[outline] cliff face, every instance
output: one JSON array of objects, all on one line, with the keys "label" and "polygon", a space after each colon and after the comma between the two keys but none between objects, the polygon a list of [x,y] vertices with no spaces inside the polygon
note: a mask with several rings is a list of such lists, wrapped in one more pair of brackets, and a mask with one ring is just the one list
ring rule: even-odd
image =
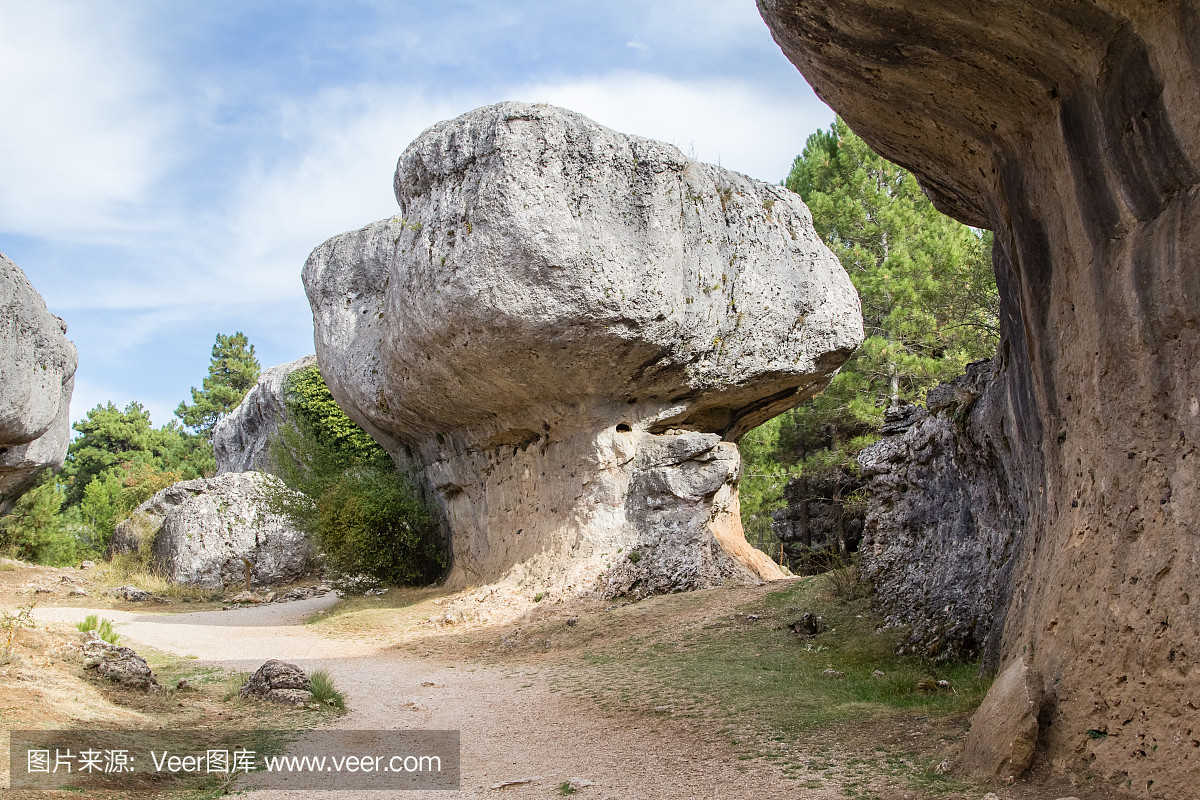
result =
[{"label": "cliff face", "polygon": [[43,299],[16,264],[0,252],[0,514],[6,513],[20,494],[28,489],[45,467],[58,468],[63,463],[70,437],[69,409],[77,358],[75,345],[65,337],[66,322],[49,312]]},{"label": "cliff face", "polygon": [[1200,494],[1195,446],[1200,436],[1200,116],[1200,6],[1195,2],[884,2],[880,0],[759,0],[759,8],[781,47],[819,93],[873,148],[915,172],[939,208],[964,222],[993,229],[1003,328],[995,409],[1003,415],[1002,465],[1023,523],[998,611],[1003,617],[993,661],[1005,666],[1023,654],[1045,688],[1040,736],[1051,757],[1090,765],[1126,789],[1150,796],[1188,796],[1200,782],[1200,669],[1200,617],[1190,604],[1200,582],[1200,538],[1195,511]]},{"label": "cliff face", "polygon": [[295,361],[273,367],[265,371],[236,408],[216,424],[213,430],[213,445],[218,474],[255,471],[272,472],[270,443],[287,417],[285,392],[287,379],[292,373],[316,363],[315,356],[307,356]]},{"label": "cliff face", "polygon": [[506,576],[550,592],[684,589],[781,574],[765,556],[745,545],[737,512],[740,459],[734,443],[745,431],[822,389],[863,336],[857,298],[846,274],[813,232],[810,215],[797,195],[685,157],[672,146],[611,131],[578,114],[549,106],[505,102],[429,128],[401,155],[394,180],[402,215],[336,237],[313,251],[302,273],[314,316],[317,359],[339,405],[398,460],[419,463],[443,510],[454,544],[450,584],[487,583]]},{"label": "cliff face", "polygon": [[1022,523],[1005,468],[1006,438],[998,402],[1003,402],[1003,387],[991,380],[994,364],[982,362],[970,366],[963,377],[930,390],[926,408],[910,406],[889,415],[884,438],[860,453],[858,461],[871,493],[860,556],[862,573],[876,585],[876,607],[884,613],[888,625],[912,626],[912,633],[901,649],[936,658],[973,658],[986,648],[995,652],[1009,595],[1009,575]]}]

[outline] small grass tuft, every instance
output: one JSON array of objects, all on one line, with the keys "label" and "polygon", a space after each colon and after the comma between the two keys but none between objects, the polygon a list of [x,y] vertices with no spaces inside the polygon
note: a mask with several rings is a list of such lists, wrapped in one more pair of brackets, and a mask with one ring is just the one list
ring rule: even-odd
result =
[{"label": "small grass tuft", "polygon": [[76,627],[79,631],[84,632],[95,630],[103,641],[115,645],[119,643],[120,635],[114,631],[112,621],[105,619],[100,619],[95,613],[87,616],[84,620],[76,624]]},{"label": "small grass tuft", "polygon": [[559,795],[571,795],[577,793],[577,790],[573,787],[569,781],[565,781],[558,787]]},{"label": "small grass tuft", "polygon": [[333,707],[345,711],[345,703],[343,694],[336,689],[332,678],[327,670],[318,670],[310,674],[310,691],[315,702],[323,706]]},{"label": "small grass tuft", "polygon": [[251,676],[251,672],[238,672],[230,675],[225,684],[222,700],[228,702],[240,698],[240,692],[241,686],[247,682]]}]

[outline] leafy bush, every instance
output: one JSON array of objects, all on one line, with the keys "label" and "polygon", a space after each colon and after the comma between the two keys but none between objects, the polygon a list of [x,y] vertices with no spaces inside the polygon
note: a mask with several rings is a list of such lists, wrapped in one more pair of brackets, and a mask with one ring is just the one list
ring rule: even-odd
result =
[{"label": "leafy bush", "polygon": [[289,517],[296,526],[312,535],[329,568],[347,575],[366,574],[389,584],[424,585],[439,579],[448,563],[439,527],[410,477],[398,473],[389,455],[337,407],[316,366],[293,372],[286,386],[286,401],[291,417],[271,444],[271,458],[277,474],[291,492],[271,492],[267,498],[272,510]]},{"label": "leafy bush", "polygon": [[426,585],[439,577],[446,566],[438,529],[417,493],[405,477],[399,474],[365,467],[347,472],[317,499],[318,543],[330,565],[346,574],[368,574],[390,583],[405,585]]}]

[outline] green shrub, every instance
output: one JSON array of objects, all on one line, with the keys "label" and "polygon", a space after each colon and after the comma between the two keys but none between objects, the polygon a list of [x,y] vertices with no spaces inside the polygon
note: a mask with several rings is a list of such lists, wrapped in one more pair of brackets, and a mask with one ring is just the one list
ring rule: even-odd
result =
[{"label": "green shrub", "polygon": [[317,670],[309,675],[311,693],[314,701],[323,706],[330,706],[341,710],[345,710],[345,700],[341,692],[337,690],[331,677],[327,670]]},{"label": "green shrub", "polygon": [[271,510],[289,517],[293,524],[312,535],[329,568],[345,575],[368,575],[388,584],[427,585],[443,575],[448,561],[440,528],[411,478],[398,473],[389,455],[337,407],[316,366],[292,373],[286,387],[287,406],[292,416],[271,443],[271,457],[276,473],[290,491],[270,491],[267,498]]},{"label": "green shrub", "polygon": [[114,645],[118,644],[120,637],[113,629],[113,623],[107,619],[100,619],[94,614],[86,616],[85,620],[76,624],[77,629],[83,632],[95,630],[102,640]]},{"label": "green shrub", "polygon": [[446,563],[438,529],[416,491],[402,474],[363,467],[345,474],[317,499],[318,519],[317,543],[330,566],[347,575],[367,574],[387,583],[406,585],[426,585],[440,577]]}]

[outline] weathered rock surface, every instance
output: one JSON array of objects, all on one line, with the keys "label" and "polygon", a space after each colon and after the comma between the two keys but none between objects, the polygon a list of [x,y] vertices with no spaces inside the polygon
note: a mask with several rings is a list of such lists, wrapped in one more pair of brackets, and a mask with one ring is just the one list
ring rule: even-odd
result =
[{"label": "weathered rock surface", "polygon": [[873,148],[914,171],[939,208],[965,222],[993,229],[1003,328],[995,394],[984,398],[1003,425],[993,430],[1021,525],[1010,576],[997,591],[997,647],[986,652],[989,663],[1007,663],[1021,654],[1042,678],[1053,709],[1042,714],[1047,758],[1083,764],[1143,796],[1189,797],[1200,783],[1200,669],[1200,617],[1189,606],[1200,579],[1200,537],[1195,510],[1200,499],[1200,392],[1200,102],[1200,6],[1196,0],[1062,3],[845,0],[758,0],[777,42],[819,93]]},{"label": "weathered rock surface", "polygon": [[307,356],[295,361],[273,367],[263,372],[239,405],[215,425],[213,432],[213,445],[218,474],[255,471],[272,472],[269,448],[271,440],[287,417],[284,393],[286,380],[294,372],[312,365],[316,360],[316,356]]},{"label": "weathered rock surface", "polygon": [[76,347],[65,337],[66,322],[49,312],[43,299],[16,264],[0,252],[0,514],[6,513],[18,496],[32,485],[41,471],[47,467],[56,469],[63,463],[70,437],[69,409],[77,360]]},{"label": "weathered rock surface", "polygon": [[256,697],[271,702],[295,705],[304,705],[310,698],[310,680],[301,668],[291,663],[273,659],[264,663],[240,688],[239,693],[244,698]]},{"label": "weathered rock surface", "polygon": [[974,658],[998,629],[997,606],[1007,604],[1006,587],[1021,523],[1003,466],[1002,420],[995,418],[994,403],[979,398],[1004,389],[991,381],[993,363],[979,361],[955,382],[943,383],[928,392],[925,409],[913,405],[889,414],[888,435],[859,455],[859,466],[870,487],[870,500],[860,554],[861,572],[876,585],[875,603],[890,625],[912,626],[912,634],[903,648],[934,658]]},{"label": "weathered rock surface", "polygon": [[1042,678],[1030,669],[1023,658],[1018,658],[997,676],[986,698],[972,717],[964,749],[963,770],[969,774],[987,776],[1003,780],[1019,776],[1029,768],[1033,759],[1039,732],[1039,715],[1043,698]]},{"label": "weathered rock surface", "polygon": [[160,685],[145,659],[130,648],[108,643],[100,638],[95,630],[87,632],[82,648],[84,669],[95,669],[97,674],[128,687],[145,690],[160,689]]},{"label": "weathered rock surface", "polygon": [[265,502],[266,492],[281,490],[279,479],[264,473],[246,472],[180,482],[158,492],[117,527],[111,545],[113,553],[137,551],[143,542],[152,541],[151,563],[172,581],[184,585],[213,588],[244,583],[245,560],[251,563],[252,579],[262,586],[292,581],[306,572],[314,552],[308,538],[284,518],[268,512]]},{"label": "weathered rock surface", "polygon": [[[731,571],[778,575],[778,570],[752,552],[733,556],[748,563],[734,568],[712,548],[736,536],[737,451],[719,446],[821,389],[862,338],[857,295],[840,265],[814,234],[809,213],[794,193],[714,166],[693,162],[670,145],[613,132],[573,112],[542,105],[504,102],[427,129],[400,157],[394,183],[403,214],[334,238],[314,250],[302,273],[315,320],[317,357],[335,400],[399,461],[422,465],[454,538],[451,585],[490,582],[505,575],[551,592],[581,589],[633,547],[655,552],[653,577],[638,566],[645,582],[680,587],[706,585]],[[663,489],[652,512],[679,525],[668,538],[703,543],[677,552],[654,544],[648,504],[632,498],[638,482],[665,482],[653,452],[679,446],[663,440],[672,430],[717,436],[679,464],[686,473],[707,459],[702,495]],[[708,515],[692,512],[711,497]]]}]

